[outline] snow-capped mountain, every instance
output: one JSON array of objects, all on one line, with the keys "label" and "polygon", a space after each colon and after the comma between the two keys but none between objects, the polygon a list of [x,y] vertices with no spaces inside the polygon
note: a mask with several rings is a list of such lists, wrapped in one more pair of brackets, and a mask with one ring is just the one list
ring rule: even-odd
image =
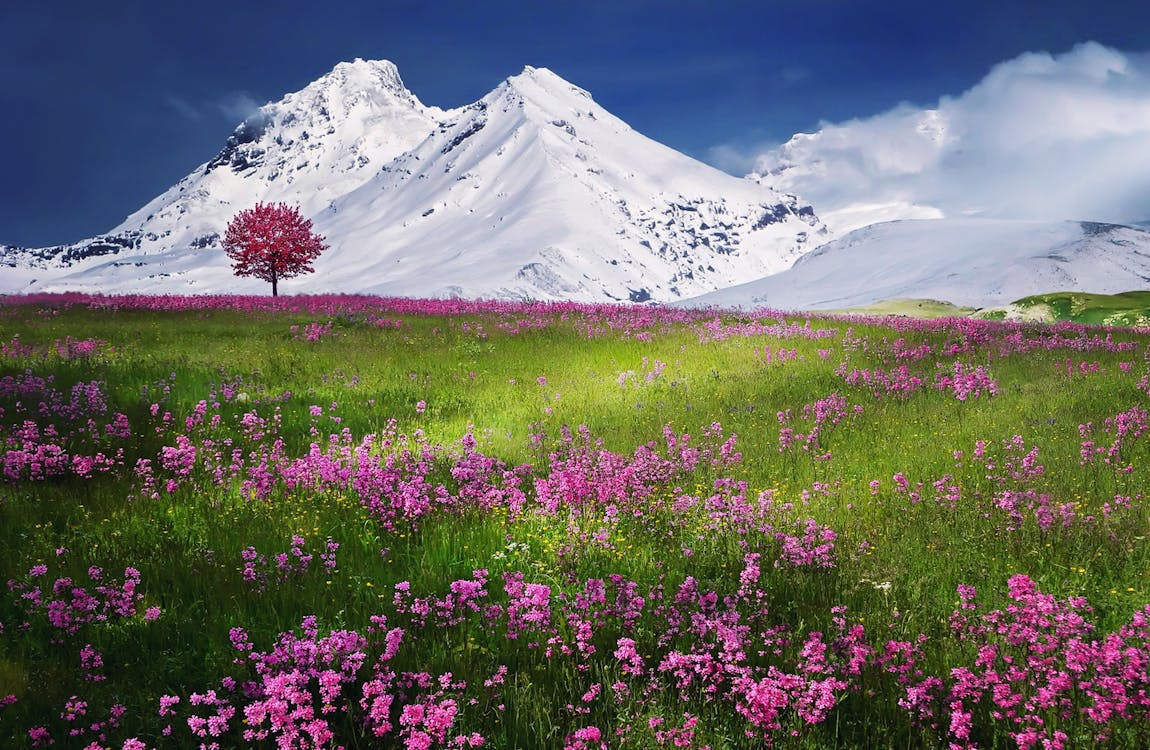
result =
[{"label": "snow-capped mountain", "polygon": [[[338,268],[330,278],[341,288],[366,275],[378,280],[373,292],[473,296],[495,293],[499,296],[575,299],[671,300],[784,269],[806,249],[807,238],[821,230],[812,210],[789,196],[777,195],[747,181],[728,176],[641,135],[596,104],[588,94],[547,70],[528,67],[478,102],[455,113],[425,141],[384,168],[374,180],[339,200],[322,224],[343,241],[330,259]],[[410,247],[428,249],[414,255]]]},{"label": "snow-capped mountain", "polygon": [[1061,291],[1116,293],[1145,287],[1150,280],[1150,232],[1135,227],[1089,222],[1038,222],[967,218],[899,221],[877,224],[853,231],[806,254],[785,272],[688,300],[687,305],[796,310],[837,309],[865,306],[878,301],[905,298],[942,300],[959,305],[980,308],[1004,305],[1028,295]]},{"label": "snow-capped mountain", "polygon": [[196,277],[195,268],[203,265],[207,279],[186,278],[211,292],[210,277],[222,278],[217,267],[227,262],[217,244],[231,215],[258,202],[283,201],[300,206],[305,215],[319,212],[338,197],[369,180],[380,167],[421,141],[444,113],[437,108],[426,107],[405,88],[392,62],[358,60],[337,65],[332,71],[301,90],[262,107],[233,131],[219,153],[105,234],[67,246],[33,249],[8,248],[1,256],[12,267],[3,285],[9,292],[24,288],[6,280],[36,278],[33,288],[90,288],[99,283],[85,277],[94,271],[117,290],[162,289],[173,274]]},{"label": "snow-capped mountain", "polygon": [[234,278],[218,240],[231,216],[260,200],[299,205],[331,247],[315,264],[317,273],[284,282],[285,293],[351,292],[409,296],[455,296],[587,300],[675,300],[783,270],[826,233],[811,207],[790,195],[721,172],[646,138],[595,103],[589,94],[547,70],[528,67],[474,104],[448,111],[425,106],[404,87],[391,62],[345,62],[304,89],[265,106],[237,128],[217,155],[105,235],[67,247],[0,251],[6,269],[0,291],[64,291],[202,293],[267,291],[261,281]]}]

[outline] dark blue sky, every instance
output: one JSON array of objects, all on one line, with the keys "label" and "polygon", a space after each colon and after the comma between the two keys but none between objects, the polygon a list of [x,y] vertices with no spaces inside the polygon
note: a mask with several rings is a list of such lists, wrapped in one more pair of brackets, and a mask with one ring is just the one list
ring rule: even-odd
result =
[{"label": "dark blue sky", "polygon": [[526,65],[547,67],[591,92],[599,103],[649,136],[705,161],[720,145],[747,150],[829,122],[870,115],[906,101],[924,106],[963,91],[981,79],[992,65],[1027,51],[1061,52],[1090,39],[1126,51],[1150,50],[1150,3],[1133,0],[1049,0],[948,2],[944,0],[570,0],[564,2],[493,0],[275,2],[199,0],[184,2],[1,0],[0,13],[0,143],[4,147],[0,185],[0,243],[34,246],[74,241],[106,230],[216,153],[251,102],[262,103],[301,88],[342,61],[357,57],[394,60],[408,86],[426,104],[451,107],[471,102]]}]

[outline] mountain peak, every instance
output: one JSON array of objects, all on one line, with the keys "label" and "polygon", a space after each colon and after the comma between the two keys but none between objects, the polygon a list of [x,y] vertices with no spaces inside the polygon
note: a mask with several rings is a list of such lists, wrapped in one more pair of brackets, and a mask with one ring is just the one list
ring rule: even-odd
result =
[{"label": "mountain peak", "polygon": [[330,73],[322,77],[319,81],[345,81],[368,84],[381,85],[389,89],[406,92],[407,90],[401,79],[397,66],[389,60],[367,60],[357,57],[349,62],[345,61],[337,64]]},{"label": "mountain peak", "polygon": [[268,164],[261,177],[271,182],[283,175],[289,184],[296,180],[295,172],[309,168],[315,170],[322,162],[331,170],[344,174],[365,167],[370,163],[382,164],[418,143],[433,120],[441,114],[441,110],[426,107],[405,87],[393,62],[356,58],[350,62],[340,62],[329,72],[300,90],[286,95],[278,101],[266,104],[236,128],[218,155],[205,166],[205,174],[227,165],[235,173],[242,174]]},{"label": "mountain peak", "polygon": [[285,96],[279,104],[286,106],[301,106],[310,110],[318,102],[322,105],[335,105],[335,109],[342,110],[341,103],[353,104],[366,101],[379,103],[397,100],[404,105],[422,107],[417,98],[406,87],[395,64],[387,60],[367,60],[356,58],[349,62],[340,62],[329,72],[299,91]]},{"label": "mountain peak", "polygon": [[563,78],[548,68],[526,65],[522,72],[507,79],[501,87],[515,91],[527,98],[533,98],[542,95],[564,97],[572,94],[592,101],[590,93]]}]

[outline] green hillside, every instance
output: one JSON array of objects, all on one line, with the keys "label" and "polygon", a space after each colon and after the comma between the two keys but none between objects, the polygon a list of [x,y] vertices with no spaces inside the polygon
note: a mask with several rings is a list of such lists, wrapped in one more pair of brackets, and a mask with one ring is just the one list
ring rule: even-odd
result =
[{"label": "green hillside", "polygon": [[1004,306],[979,309],[959,306],[945,301],[925,299],[899,299],[883,300],[870,305],[827,311],[832,314],[895,316],[917,318],[968,317],[987,320],[1007,320],[1025,322],[1046,322],[1069,321],[1086,324],[1125,327],[1150,327],[1150,290],[1138,290],[1109,295],[1078,292],[1057,292],[1026,297]]},{"label": "green hillside", "polygon": [[1053,319],[1100,325],[1144,327],[1150,325],[1150,290],[1139,290],[1110,295],[1075,292],[1059,292],[1028,297],[1016,301],[1013,305],[1022,309],[1045,308],[1052,312]]}]

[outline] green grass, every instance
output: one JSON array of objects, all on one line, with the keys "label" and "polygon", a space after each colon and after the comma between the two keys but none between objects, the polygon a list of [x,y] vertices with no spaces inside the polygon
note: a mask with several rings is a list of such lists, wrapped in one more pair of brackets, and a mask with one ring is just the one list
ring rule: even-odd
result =
[{"label": "green grass", "polygon": [[1058,319],[1098,325],[1144,327],[1150,324],[1150,291],[1140,290],[1110,295],[1063,292],[1026,297],[1013,304],[1020,307],[1029,307],[1044,305],[1053,311],[1053,315]]},{"label": "green grass", "polygon": [[1002,308],[995,308],[979,311],[974,317],[1000,320],[1005,318],[1038,321],[1042,322],[1069,321],[1088,324],[1124,327],[1145,327],[1150,324],[1150,291],[1140,290],[1109,295],[1075,292],[1059,292],[1025,297]]},{"label": "green grass", "polygon": [[903,316],[916,318],[964,317],[975,313],[977,308],[960,306],[945,301],[926,299],[898,298],[898,299],[882,300],[869,305],[825,311],[830,314],[868,315],[885,316]]},{"label": "green grass", "polygon": [[921,299],[899,299],[883,300],[870,305],[824,311],[828,314],[894,316],[917,318],[970,317],[987,320],[1009,320],[1050,323],[1060,321],[1069,321],[1086,324],[1119,327],[1150,327],[1150,291],[1138,290],[1109,295],[1078,292],[1058,292],[1025,297],[1004,306],[979,309],[960,306],[944,301]]},{"label": "green grass", "polygon": [[[517,571],[572,598],[586,579],[615,576],[672,592],[690,576],[706,591],[735,592],[748,550],[763,553],[763,587],[770,592],[769,623],[789,625],[796,634],[833,630],[832,606],[847,606],[851,623],[864,623],[874,643],[924,634],[935,648],[929,666],[946,675],[971,649],[951,638],[947,625],[960,583],[976,585],[989,606],[1004,606],[1007,578],[1023,572],[1057,597],[1085,596],[1100,634],[1114,631],[1150,600],[1150,550],[1144,494],[1150,439],[1131,440],[1123,455],[1132,473],[1081,463],[1081,426],[1145,404],[1147,335],[1125,329],[1111,334],[1134,350],[1078,352],[1068,346],[1003,356],[992,339],[958,356],[939,353],[971,335],[963,328],[812,317],[810,326],[834,332],[821,340],[754,335],[701,343],[697,326],[678,325],[644,340],[612,332],[589,338],[575,319],[510,336],[495,315],[406,317],[402,328],[369,327],[353,317],[278,313],[118,311],[14,306],[0,309],[0,338],[43,348],[64,337],[102,339],[108,345],[92,358],[65,360],[47,354],[0,359],[0,377],[51,373],[59,386],[100,379],[113,409],[127,413],[136,429],[124,461],[158,457],[183,431],[183,420],[226,382],[245,396],[208,406],[222,421],[212,438],[245,446],[237,420],[249,410],[280,422],[283,451],[293,457],[345,428],[355,441],[390,429],[450,447],[473,431],[480,450],[511,465],[531,463],[524,485],[531,495],[564,426],[586,425],[604,448],[625,455],[663,435],[664,424],[694,437],[714,421],[738,436],[741,464],[693,471],[659,487],[640,515],[609,517],[605,508],[515,520],[504,510],[430,514],[415,528],[383,528],[353,492],[275,488],[268,501],[251,501],[233,481],[217,484],[203,468],[173,492],[145,498],[129,469],[93,478],[0,484],[0,577],[25,581],[32,565],[48,564],[49,576],[85,581],[91,564],[117,579],[129,564],[140,570],[143,604],[164,610],[153,624],[137,616],[88,627],[64,640],[7,591],[0,605],[0,698],[11,692],[18,702],[0,712],[0,737],[27,746],[29,726],[47,725],[61,738],[61,708],[72,694],[86,697],[94,714],[120,702],[128,712],[109,742],[136,735],[158,746],[196,746],[192,738],[164,739],[156,709],[159,695],[204,692],[235,671],[228,630],[244,626],[261,649],[314,613],[324,628],[366,631],[376,613],[402,623],[391,604],[396,584],[409,581],[413,594],[439,596],[477,569],[489,569],[495,600],[502,596],[502,573]],[[730,704],[699,693],[684,705],[662,693],[648,700],[593,700],[589,717],[566,709],[593,684],[621,678],[610,655],[627,630],[605,622],[587,670],[500,636],[477,620],[446,629],[412,626],[398,668],[456,675],[475,690],[503,663],[514,668],[501,698],[506,708],[470,707],[462,715],[496,747],[558,747],[579,726],[636,727],[633,742],[654,746],[646,718],[700,716],[696,746],[759,748]],[[1003,442],[1017,435],[1038,453],[1044,472],[1024,485],[1095,515],[1117,494],[1134,497],[1132,509],[1104,521],[1009,531],[992,499],[1003,487],[972,457],[980,440],[1004,462]],[[772,492],[771,524],[785,531],[811,517],[837,531],[835,568],[814,570],[774,567],[779,542],[760,530],[723,526],[701,504],[677,513],[669,505],[684,494],[705,499],[723,476],[744,484],[747,499]],[[945,747],[941,734],[912,725],[889,688],[875,697],[847,692],[829,722],[809,727],[791,715],[796,737],[778,736],[784,747]],[[314,569],[258,595],[242,578],[242,552],[250,546],[269,556],[287,549],[293,534],[301,534],[315,553],[327,537],[340,542],[339,569],[330,576]],[[863,410],[827,432],[821,441],[831,460],[779,449],[779,412],[789,409],[804,432],[803,407],[835,392]],[[905,348],[928,343],[936,353],[924,361],[905,360],[929,385],[905,400],[844,383],[836,368],[895,368],[894,342]],[[1125,315],[1150,307],[1150,292],[1121,295],[1042,295],[1016,304],[1049,306],[1061,318],[1134,324]],[[962,402],[930,386],[936,365],[987,365],[1000,392]],[[926,487],[949,476],[965,498],[957,508],[911,500],[895,489],[895,474]],[[899,300],[868,313],[954,315],[964,312],[943,303]],[[79,667],[77,650],[88,642],[104,655],[106,681],[86,682]],[[290,326],[331,320],[334,334],[313,343],[294,339]],[[173,425],[157,429],[148,409],[166,381]],[[647,613],[635,628],[653,651],[658,619]],[[1120,728],[1112,746],[1136,747],[1145,734]],[[1007,746],[1006,730],[987,719],[988,745]],[[1067,373],[1066,360],[1098,365],[1097,371]],[[1035,340],[1052,334],[1036,325],[1017,330]],[[436,481],[454,481],[441,466]]]}]

